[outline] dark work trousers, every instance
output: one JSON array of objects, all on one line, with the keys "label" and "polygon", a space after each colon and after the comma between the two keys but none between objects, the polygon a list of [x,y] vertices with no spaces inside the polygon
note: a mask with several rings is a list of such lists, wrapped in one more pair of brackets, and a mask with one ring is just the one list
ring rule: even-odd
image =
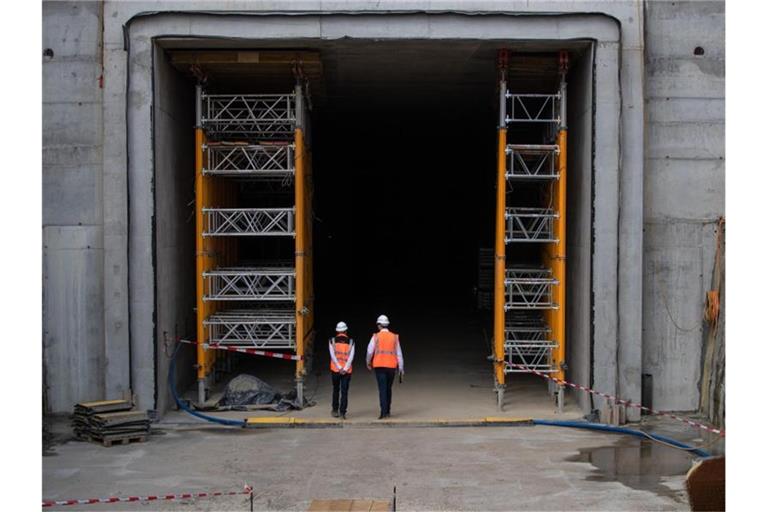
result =
[{"label": "dark work trousers", "polygon": [[397,369],[393,368],[375,367],[374,369],[378,386],[380,403],[380,411],[382,415],[389,415],[390,411],[392,396],[392,387]]},{"label": "dark work trousers", "polygon": [[340,373],[332,372],[332,381],[333,385],[332,400],[332,410],[337,411],[341,414],[346,414],[348,402],[348,392],[351,376],[349,373],[342,375]]}]

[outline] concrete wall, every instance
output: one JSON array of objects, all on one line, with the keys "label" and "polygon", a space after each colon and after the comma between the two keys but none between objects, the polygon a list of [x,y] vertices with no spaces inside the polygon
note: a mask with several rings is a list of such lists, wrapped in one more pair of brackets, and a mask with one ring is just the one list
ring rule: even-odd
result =
[{"label": "concrete wall", "polygon": [[[164,51],[157,46],[154,51],[155,86],[153,107],[154,131],[155,230],[156,239],[153,259],[157,270],[155,287],[156,303],[156,345],[154,359],[157,383],[157,409],[163,411],[172,401],[166,383],[172,350],[177,336],[185,336],[195,332],[196,324],[195,304],[196,290],[195,272],[194,203],[194,90],[192,84],[171,67]],[[189,346],[183,346],[177,360],[178,368],[190,369],[194,363],[195,349]],[[181,388],[194,382],[194,372],[177,372],[177,382],[181,382]]]},{"label": "concrete wall", "polygon": [[105,368],[103,314],[103,246],[102,141],[103,135],[101,73],[101,6],[97,3],[46,2],[43,6],[43,48],[50,56],[43,57],[43,322],[43,370],[46,374],[49,409],[58,412],[70,410],[76,401],[101,398],[105,389]]},{"label": "concrete wall", "polygon": [[[604,15],[572,16],[554,22],[547,16],[491,16],[477,17],[446,14],[434,16],[416,13],[409,16],[403,25],[394,25],[385,17],[373,15],[356,16],[353,23],[342,15],[305,15],[294,17],[282,15],[225,17],[202,14],[195,16],[193,26],[185,15],[142,16],[135,19],[126,34],[129,50],[128,109],[127,122],[131,205],[129,209],[131,258],[131,335],[135,388],[140,403],[150,402],[153,390],[147,389],[147,381],[136,376],[150,373],[152,358],[148,353],[156,335],[152,276],[144,270],[154,267],[151,251],[153,222],[151,218],[153,199],[150,169],[153,165],[153,149],[147,136],[155,127],[148,108],[152,81],[150,56],[157,37],[167,34],[184,37],[210,38],[217,41],[248,39],[255,33],[266,39],[279,40],[287,47],[344,37],[363,39],[374,37],[386,39],[503,39],[510,34],[527,41],[562,39],[597,40],[595,47],[596,119],[594,137],[595,192],[601,199],[595,203],[593,264],[612,271],[593,275],[592,288],[596,313],[595,352],[602,355],[603,364],[596,368],[595,384],[603,391],[616,394],[619,372],[616,363],[619,306],[623,304],[617,291],[618,249],[618,223],[621,156],[620,143],[622,108],[620,89],[620,36],[618,26],[614,20]],[[623,126],[626,133],[642,134],[642,124]],[[641,273],[636,267],[634,275],[640,290]],[[642,97],[633,98],[642,105]],[[627,271],[624,280],[631,282]],[[628,398],[639,400],[639,394]],[[632,314],[640,316],[639,309]]]},{"label": "concrete wall", "polygon": [[[621,41],[596,41],[596,77],[618,68],[620,73],[595,81],[594,134],[619,134],[621,146],[594,145],[593,188],[598,197],[617,197],[617,203],[595,202],[592,252],[598,263],[591,282],[593,317],[593,384],[599,389],[639,401],[639,371],[653,373],[657,407],[693,410],[698,402],[697,382],[702,332],[700,320],[706,276],[711,274],[714,246],[712,221],[723,212],[723,87],[724,8],[722,3],[682,2],[509,2],[414,1],[407,4],[408,10],[603,13],[621,29]],[[132,385],[142,407],[155,408],[156,359],[163,333],[185,317],[182,309],[162,309],[163,298],[155,297],[164,249],[170,265],[182,252],[185,242],[177,239],[153,253],[152,215],[152,184],[160,168],[177,169],[186,165],[171,158],[158,165],[158,154],[136,152],[151,130],[129,131],[125,111],[151,128],[151,106],[169,127],[184,124],[171,110],[152,105],[152,88],[126,87],[126,75],[130,65],[132,85],[152,82],[151,41],[140,33],[135,46],[126,52],[123,28],[137,13],[159,9],[198,10],[386,10],[406,8],[398,2],[173,2],[111,2],[44,3],[44,48],[53,48],[55,57],[44,61],[44,304],[43,335],[49,386],[60,394],[50,402],[52,411],[63,412],[95,392],[113,397]],[[260,36],[287,37],[288,33],[341,37],[376,21],[358,18],[319,24],[300,17],[284,17]],[[424,37],[450,37],[463,27],[463,22],[434,23],[435,19],[411,18],[405,23],[371,25],[380,37],[398,37],[407,32]],[[204,17],[155,16],[170,33],[196,35],[212,31],[213,24]],[[552,37],[571,37],[573,32],[561,17],[536,21],[532,32],[554,31]],[[512,17],[504,17],[488,27],[505,37],[521,37],[530,30],[505,30]],[[233,18],[232,33],[253,34],[253,19]],[[128,221],[129,205],[148,204]],[[77,354],[78,374],[66,359]],[[693,56],[694,46],[703,46],[704,56]],[[575,16],[583,26],[590,26],[583,16]],[[103,89],[98,86],[103,64]],[[130,22],[133,32],[142,23]]]},{"label": "concrete wall", "polygon": [[[663,2],[649,1],[645,3],[646,29],[646,76],[647,141],[645,151],[643,339],[643,371],[653,376],[653,405],[660,409],[689,410],[698,408],[705,291],[709,289],[714,261],[716,221],[724,212],[725,165],[724,161],[725,7],[723,2]],[[695,47],[703,48],[704,55],[694,55]]]},{"label": "concrete wall", "polygon": [[[591,385],[592,333],[592,295],[591,291],[592,273],[592,224],[593,198],[592,191],[593,153],[592,140],[593,118],[593,83],[594,47],[587,53],[572,63],[568,79],[568,168],[567,225],[566,242],[567,246],[566,309],[567,334],[566,357],[569,369],[566,376],[570,381]],[[574,396],[583,410],[590,410],[592,405],[589,395],[581,393]]]}]

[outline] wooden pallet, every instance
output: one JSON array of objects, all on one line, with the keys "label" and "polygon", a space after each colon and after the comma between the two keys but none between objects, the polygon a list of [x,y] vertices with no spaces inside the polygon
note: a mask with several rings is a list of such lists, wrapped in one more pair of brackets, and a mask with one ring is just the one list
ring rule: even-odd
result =
[{"label": "wooden pallet", "polygon": [[148,439],[146,434],[142,434],[140,435],[136,435],[120,437],[105,437],[101,438],[93,436],[90,436],[90,440],[98,444],[101,444],[105,447],[110,447],[115,444],[124,445],[128,444],[132,442],[144,442]]}]

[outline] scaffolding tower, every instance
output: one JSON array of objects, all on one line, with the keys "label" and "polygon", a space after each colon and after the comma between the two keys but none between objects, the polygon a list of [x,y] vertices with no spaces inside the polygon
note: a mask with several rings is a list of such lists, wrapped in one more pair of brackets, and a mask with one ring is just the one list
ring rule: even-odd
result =
[{"label": "scaffolding tower", "polygon": [[[208,94],[200,84],[196,89],[196,172],[195,176],[197,291],[197,358],[198,400],[204,403],[217,359],[220,347],[242,347],[285,351],[297,356],[295,372],[298,403],[303,403],[303,383],[306,372],[305,362],[313,341],[313,313],[311,210],[311,155],[306,143],[307,116],[303,85],[300,81],[292,92],[284,94]],[[240,245],[246,238],[259,240],[260,247],[271,247],[272,254],[280,249],[274,240],[287,238],[294,240],[294,250],[271,261],[252,262],[242,258]],[[238,188],[245,184],[266,185],[267,195],[273,194],[267,204],[238,204]]]},{"label": "scaffolding tower", "polygon": [[[534,371],[547,374],[561,381],[565,376],[565,303],[566,144],[567,138],[566,105],[568,54],[563,50],[559,56],[559,89],[551,93],[516,93],[507,88],[508,52],[500,49],[498,56],[499,86],[499,113],[497,157],[497,199],[494,272],[494,373],[499,410],[503,407],[507,374]],[[543,204],[537,206],[508,204],[510,193],[516,185],[525,183],[536,186]],[[510,144],[507,138],[509,125],[536,127],[540,144]],[[515,249],[520,244],[537,244],[541,246],[540,265],[521,265],[516,259]],[[560,411],[564,404],[564,387],[550,382],[549,390],[554,396]]]}]

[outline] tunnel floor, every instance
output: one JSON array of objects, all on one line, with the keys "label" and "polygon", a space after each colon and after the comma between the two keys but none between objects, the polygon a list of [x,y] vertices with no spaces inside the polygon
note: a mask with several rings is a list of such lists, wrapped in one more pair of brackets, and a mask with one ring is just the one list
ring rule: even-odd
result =
[{"label": "tunnel floor", "polygon": [[[564,413],[557,413],[555,403],[547,392],[547,384],[539,376],[514,374],[508,375],[504,410],[498,412],[493,384],[492,363],[486,358],[490,350],[484,329],[486,323],[480,315],[464,308],[443,309],[416,314],[390,314],[392,330],[400,335],[405,365],[405,376],[402,383],[394,382],[391,420],[419,421],[477,419],[487,417],[576,419],[583,415],[572,396],[567,396]],[[276,412],[272,411],[218,412],[218,416],[235,418],[254,417],[292,417],[308,419],[331,419],[331,398],[332,390],[327,343],[335,322],[327,322],[327,332],[319,332],[315,342],[315,356],[312,369],[305,380],[305,397],[316,404],[299,411]],[[363,329],[353,313],[352,319],[346,319],[356,346],[352,380],[350,385],[347,421],[364,423],[377,419],[379,413],[377,388],[374,374],[365,367],[365,351],[373,329]],[[247,358],[212,390],[209,403],[220,396],[227,381],[241,372],[255,375],[285,393],[294,388],[293,364],[287,361],[257,359],[253,356],[238,356]],[[181,420],[183,413],[172,412],[166,420],[172,421]],[[185,396],[194,400],[194,393],[191,389]]]}]

